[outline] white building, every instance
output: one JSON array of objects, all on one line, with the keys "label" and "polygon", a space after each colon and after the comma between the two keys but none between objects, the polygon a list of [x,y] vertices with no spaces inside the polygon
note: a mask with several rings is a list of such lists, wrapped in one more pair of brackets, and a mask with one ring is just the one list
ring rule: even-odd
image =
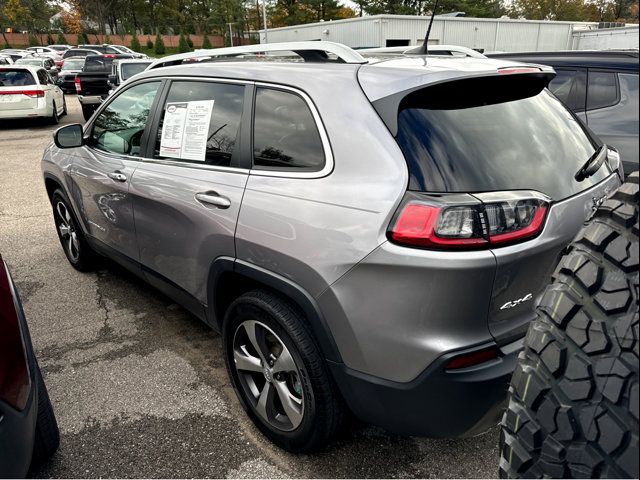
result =
[{"label": "white building", "polygon": [[[430,36],[430,44],[454,44],[484,51],[524,51],[563,50],[572,48],[573,34],[578,31],[597,29],[597,23],[515,20],[506,18],[490,19],[444,16],[436,16]],[[394,15],[376,15],[349,19],[323,22],[287,27],[268,29],[267,38],[268,43],[310,40],[324,40],[337,42],[356,48],[414,45],[422,45],[430,17]],[[260,30],[261,43],[265,43],[265,30]]]}]

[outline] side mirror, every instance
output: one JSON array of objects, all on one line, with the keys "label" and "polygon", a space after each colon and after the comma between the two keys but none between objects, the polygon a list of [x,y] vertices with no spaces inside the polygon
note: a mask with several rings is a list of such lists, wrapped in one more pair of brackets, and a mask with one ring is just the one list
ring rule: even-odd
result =
[{"label": "side mirror", "polygon": [[83,135],[83,128],[81,124],[71,124],[60,128],[54,133],[54,142],[57,147],[62,148],[73,148],[82,146],[84,144]]}]

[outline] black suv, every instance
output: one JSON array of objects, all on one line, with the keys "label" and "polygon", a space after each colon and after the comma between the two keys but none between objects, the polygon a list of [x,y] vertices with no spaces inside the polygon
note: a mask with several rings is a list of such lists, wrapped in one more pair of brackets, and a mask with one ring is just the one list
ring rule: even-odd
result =
[{"label": "black suv", "polygon": [[626,175],[638,169],[639,101],[639,57],[638,50],[612,50],[608,51],[573,51],[488,54],[492,58],[509,59],[552,66],[558,74],[549,85],[549,89],[572,110],[605,143],[616,148],[622,156]]}]

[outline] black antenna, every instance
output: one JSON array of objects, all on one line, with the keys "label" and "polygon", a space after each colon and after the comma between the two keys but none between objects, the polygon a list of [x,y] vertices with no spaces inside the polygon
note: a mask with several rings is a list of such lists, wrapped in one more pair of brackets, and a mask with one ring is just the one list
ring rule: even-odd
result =
[{"label": "black antenna", "polygon": [[434,5],[432,10],[432,14],[428,27],[422,48],[422,52],[421,53],[425,55],[428,55],[428,41],[430,34],[439,0],[435,0]]}]

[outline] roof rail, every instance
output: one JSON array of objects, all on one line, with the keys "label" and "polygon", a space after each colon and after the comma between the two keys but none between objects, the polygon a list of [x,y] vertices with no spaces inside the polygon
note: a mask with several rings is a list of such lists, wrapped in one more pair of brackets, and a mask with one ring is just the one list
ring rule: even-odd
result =
[{"label": "roof rail", "polygon": [[361,64],[367,63],[367,60],[354,50],[342,44],[325,41],[302,41],[298,42],[290,42],[250,45],[202,50],[163,57],[150,64],[147,70],[168,66],[181,64],[186,60],[192,61],[220,57],[230,57],[242,54],[280,52],[294,52],[308,62],[320,62],[329,61],[327,53],[336,55],[340,63]]},{"label": "roof rail", "polygon": [[[428,53],[431,55],[451,55],[455,53],[465,55],[463,56],[474,58],[486,58],[486,56],[475,50],[466,47],[455,45],[428,45]],[[422,46],[414,47],[409,48],[405,46],[399,47],[389,47],[371,48],[359,50],[359,52],[366,56],[387,55],[423,55]]]}]

